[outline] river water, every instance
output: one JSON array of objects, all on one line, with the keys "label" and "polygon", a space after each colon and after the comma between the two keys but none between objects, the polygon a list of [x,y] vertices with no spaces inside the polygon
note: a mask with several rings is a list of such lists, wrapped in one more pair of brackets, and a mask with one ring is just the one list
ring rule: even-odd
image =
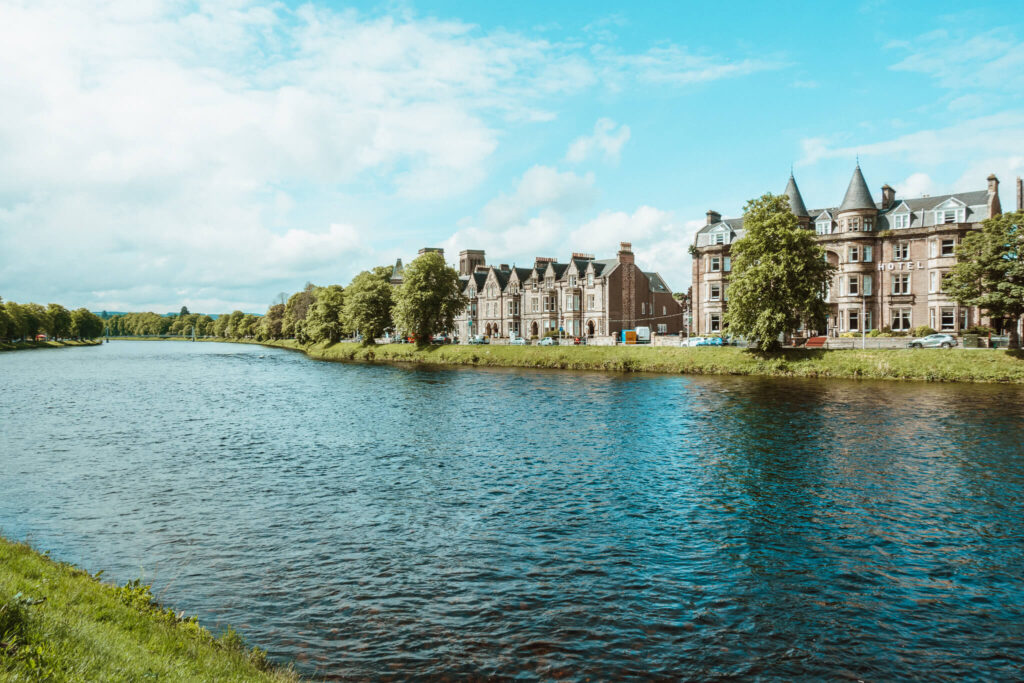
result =
[{"label": "river water", "polygon": [[213,629],[229,624],[306,675],[325,678],[498,677],[589,679],[667,677],[1019,679],[1024,671],[1024,389],[1005,387],[423,368],[317,362],[292,352],[246,345],[173,342],[114,342],[98,347],[0,354],[0,531],[119,582],[142,576],[166,604],[193,613]]}]

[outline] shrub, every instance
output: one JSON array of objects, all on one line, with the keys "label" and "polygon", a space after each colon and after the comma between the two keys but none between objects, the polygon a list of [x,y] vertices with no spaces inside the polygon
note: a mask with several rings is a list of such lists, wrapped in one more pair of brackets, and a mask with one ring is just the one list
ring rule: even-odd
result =
[{"label": "shrub", "polygon": [[840,337],[847,338],[855,338],[860,337],[860,333],[854,332],[845,332],[840,334]]},{"label": "shrub", "polygon": [[915,337],[922,337],[934,334],[936,333],[936,330],[926,325],[923,325],[916,327],[911,330],[911,335]]},{"label": "shrub", "polygon": [[987,336],[993,334],[994,332],[993,328],[985,326],[979,325],[971,327],[964,331],[965,334],[972,334],[980,336]]}]

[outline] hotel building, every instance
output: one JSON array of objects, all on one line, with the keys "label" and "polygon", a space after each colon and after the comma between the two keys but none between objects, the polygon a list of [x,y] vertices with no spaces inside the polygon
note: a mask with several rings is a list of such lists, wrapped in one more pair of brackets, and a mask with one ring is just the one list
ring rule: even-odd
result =
[{"label": "hotel building", "polygon": [[[942,290],[942,277],[956,262],[955,249],[968,231],[980,228],[982,221],[1001,213],[997,178],[990,174],[983,189],[938,196],[902,197],[889,185],[882,185],[880,201],[874,201],[858,163],[841,203],[835,206],[808,211],[792,174],[784,192],[789,197],[791,209],[802,227],[813,232],[837,271],[828,295],[830,310],[826,330],[817,331],[832,336],[884,327],[903,332],[924,324],[943,332],[956,333],[982,322],[978,308],[959,305]],[[744,235],[743,218],[723,219],[718,212],[707,211],[705,226],[697,233],[694,244],[692,305],[694,329],[701,335],[723,332],[723,317],[728,305],[728,282],[731,269],[730,246]]]}]

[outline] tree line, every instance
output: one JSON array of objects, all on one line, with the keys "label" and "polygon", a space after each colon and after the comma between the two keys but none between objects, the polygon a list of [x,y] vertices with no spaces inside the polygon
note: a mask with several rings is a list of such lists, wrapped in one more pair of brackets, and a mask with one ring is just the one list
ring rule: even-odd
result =
[{"label": "tree line", "polygon": [[13,341],[35,340],[38,336],[44,334],[50,339],[56,340],[65,339],[95,339],[103,334],[104,326],[103,319],[84,308],[70,310],[59,304],[51,303],[46,306],[34,303],[22,304],[9,301],[5,303],[0,296],[0,340]]},{"label": "tree line", "polygon": [[431,336],[453,329],[455,318],[467,305],[457,272],[446,264],[440,254],[427,252],[411,262],[404,270],[402,283],[397,286],[391,284],[392,267],[382,266],[358,273],[346,287],[336,284],[320,286],[309,283],[301,290],[288,296],[283,295],[261,317],[238,310],[215,317],[191,313],[183,306],[178,316],[163,316],[151,312],[114,315],[107,322],[112,336],[186,336],[215,337],[230,339],[276,340],[293,338],[302,344],[335,343],[346,337],[359,335],[365,343],[372,343],[387,332],[415,337],[417,341],[428,342]]}]

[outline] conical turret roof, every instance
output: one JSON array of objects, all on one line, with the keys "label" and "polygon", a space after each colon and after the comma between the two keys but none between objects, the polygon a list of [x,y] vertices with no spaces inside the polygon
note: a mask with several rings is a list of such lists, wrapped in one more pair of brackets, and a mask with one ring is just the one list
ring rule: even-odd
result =
[{"label": "conical turret roof", "polygon": [[865,209],[873,209],[877,208],[873,200],[869,189],[858,164],[855,169],[842,203],[839,208],[839,212],[850,210]]},{"label": "conical turret roof", "polygon": [[791,172],[784,194],[788,196],[792,213],[798,218],[809,217],[809,215],[795,180]]}]

